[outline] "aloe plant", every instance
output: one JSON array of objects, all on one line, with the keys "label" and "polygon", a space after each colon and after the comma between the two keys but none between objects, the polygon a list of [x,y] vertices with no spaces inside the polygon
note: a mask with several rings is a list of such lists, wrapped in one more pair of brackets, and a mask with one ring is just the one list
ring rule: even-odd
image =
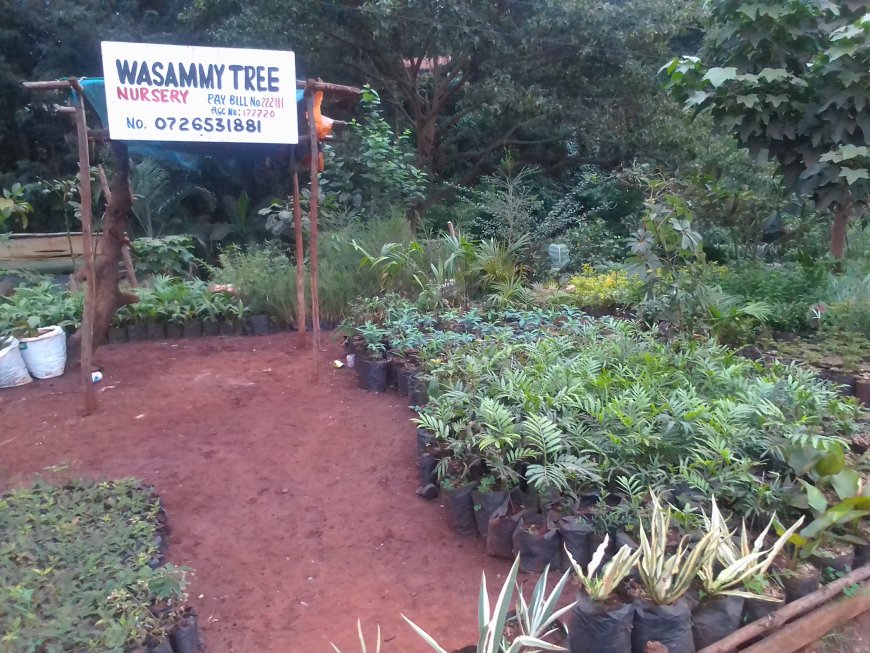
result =
[{"label": "aloe plant", "polygon": [[[704,515],[705,530],[716,535],[718,539],[714,556],[707,556],[698,571],[704,592],[708,595],[726,595],[767,600],[775,600],[774,598],[740,589],[766,573],[773,561],[804,521],[803,517],[782,533],[772,546],[766,548],[765,543],[768,532],[775,524],[775,518],[771,520],[750,545],[745,520],[742,525],[738,547],[734,542],[734,533],[730,530],[713,496],[710,517]],[[721,563],[721,570],[716,568],[716,562]]]},{"label": "aloe plant", "polygon": [[671,509],[663,507],[657,494],[651,490],[652,513],[650,518],[649,535],[641,522],[639,532],[640,536],[639,540],[640,557],[638,565],[638,572],[645,591],[649,599],[658,605],[670,605],[682,598],[701,569],[715,558],[721,536],[719,531],[707,531],[691,549],[687,545],[689,536],[684,536],[678,545],[675,554],[667,554],[668,536],[671,523]]},{"label": "aloe plant", "polygon": [[603,566],[600,573],[596,574],[605,555],[609,542],[608,534],[596,550],[585,570],[578,564],[566,547],[565,551],[578,580],[592,600],[603,601],[610,597],[617,586],[629,575],[641,556],[641,549],[632,552],[628,545],[623,545],[610,561]]},{"label": "aloe plant", "polygon": [[[485,573],[482,573],[481,586],[478,603],[479,636],[476,649],[477,653],[519,653],[538,650],[553,651],[567,651],[565,648],[545,641],[533,635],[521,634],[511,642],[506,641],[504,632],[513,593],[516,587],[516,579],[521,558],[517,557],[501,589],[494,605],[490,606],[487,589]],[[556,589],[547,600],[543,598],[544,589],[540,582],[535,587],[535,597],[532,601],[535,613],[535,618],[530,617],[531,608],[524,602],[517,602],[518,617],[521,624],[525,623],[527,628],[540,632],[545,631],[565,610],[552,610],[558,600]],[[449,653],[434,638],[403,614],[405,620],[430,648],[439,653]],[[559,594],[566,580],[564,576],[557,587]],[[526,616],[519,615],[521,610],[526,610]]]}]

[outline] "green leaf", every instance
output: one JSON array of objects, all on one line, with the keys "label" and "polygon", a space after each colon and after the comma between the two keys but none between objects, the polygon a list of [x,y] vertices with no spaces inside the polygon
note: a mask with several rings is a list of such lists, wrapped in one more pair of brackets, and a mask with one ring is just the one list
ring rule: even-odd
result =
[{"label": "green leaf", "polygon": [[843,168],[840,172],[839,176],[845,178],[849,185],[854,185],[859,179],[870,179],[870,173],[867,169],[861,168],[857,169]]},{"label": "green leaf", "polygon": [[745,14],[749,18],[754,20],[758,15],[760,7],[759,3],[744,3],[737,8],[737,12]]},{"label": "green leaf", "polygon": [[840,499],[842,500],[856,496],[859,492],[861,479],[860,475],[852,469],[845,468],[830,478],[831,484]]},{"label": "green leaf", "polygon": [[702,81],[709,81],[716,89],[726,81],[735,79],[737,75],[737,71],[736,67],[729,67],[725,68],[721,67],[712,68],[703,76]]},{"label": "green leaf", "polygon": [[859,47],[857,43],[839,43],[829,48],[827,52],[830,61],[835,61],[840,58],[847,55],[851,56],[856,52]]},{"label": "green leaf", "polygon": [[770,82],[781,79],[785,79],[790,76],[787,70],[780,68],[768,68],[763,69],[758,73],[758,77],[766,80]]},{"label": "green leaf", "polygon": [[701,91],[695,91],[687,99],[685,104],[686,108],[690,108],[694,106],[702,104],[711,94]]},{"label": "green leaf", "polygon": [[569,249],[567,245],[563,243],[551,243],[548,248],[548,254],[550,261],[551,270],[563,270],[570,262],[570,258]]},{"label": "green leaf", "polygon": [[806,490],[808,502],[811,508],[818,513],[822,513],[828,508],[828,503],[821,491],[813,485],[801,479],[800,481]]}]

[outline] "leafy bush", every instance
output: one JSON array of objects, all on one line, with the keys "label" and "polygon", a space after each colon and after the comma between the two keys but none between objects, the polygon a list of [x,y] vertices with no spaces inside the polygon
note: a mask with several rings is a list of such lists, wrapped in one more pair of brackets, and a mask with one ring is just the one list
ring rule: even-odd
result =
[{"label": "leafy bush", "polygon": [[809,307],[827,296],[830,277],[823,265],[814,264],[800,265],[792,264],[768,265],[760,263],[752,263],[741,266],[729,267],[708,267],[705,271],[705,282],[717,285],[726,293],[744,298],[751,301],[764,301],[773,308],[768,325],[776,331],[805,330],[808,326]]},{"label": "leafy bush", "polygon": [[567,271],[577,270],[582,265],[590,264],[596,267],[624,259],[625,239],[639,218],[642,207],[643,196],[634,180],[624,178],[618,173],[605,172],[594,166],[583,166],[563,185],[560,196],[553,204],[543,219],[534,228],[535,237],[545,241],[564,242],[569,248],[572,264]]},{"label": "leafy bush", "polygon": [[268,314],[274,316],[287,325],[296,324],[296,267],[276,244],[269,243],[250,247],[245,249],[235,245],[228,246],[218,255],[219,266],[208,266],[214,283],[232,284],[245,305],[255,314]]},{"label": "leafy bush", "polygon": [[[626,495],[626,488],[682,488],[713,495],[750,519],[769,519],[773,511],[788,512],[789,494],[795,478],[808,470],[795,462],[795,456],[811,460],[830,455],[843,458],[848,447],[838,435],[847,433],[859,411],[852,402],[840,398],[835,389],[800,367],[775,365],[767,369],[713,344],[684,340],[668,342],[627,322],[607,318],[592,322],[565,317],[549,326],[534,325],[523,341],[512,332],[496,330],[479,339],[430,353],[425,362],[430,376],[430,403],[421,411],[420,424],[437,434],[446,456],[438,468],[445,475],[460,473],[470,480],[488,474],[487,470],[508,468],[546,499],[556,493],[573,497],[585,493]],[[635,520],[631,509],[620,516],[616,510],[608,512],[608,519]]]},{"label": "leafy bush", "polygon": [[572,294],[577,304],[582,307],[609,309],[628,306],[638,300],[641,294],[641,283],[637,278],[629,276],[625,270],[614,269],[606,272],[597,272],[589,265],[584,265],[581,273],[572,277],[566,290]]},{"label": "leafy bush", "polygon": [[152,276],[158,274],[182,276],[190,274],[195,262],[193,237],[182,235],[175,235],[156,238],[149,238],[145,237],[136,239],[131,242],[131,249],[134,254],[134,262],[137,275],[145,275]]},{"label": "leafy bush", "polygon": [[185,570],[171,565],[159,566],[159,501],[149,489],[130,479],[96,484],[74,483],[56,487],[41,483],[0,496],[0,570],[0,628],[3,650],[12,653],[35,651],[109,651],[123,653],[136,647],[158,644],[179,621],[185,596]]},{"label": "leafy bush", "polygon": [[81,322],[83,307],[83,294],[71,292],[63,286],[59,286],[49,281],[42,281],[32,285],[19,285],[11,297],[0,297],[0,334],[14,332],[20,335],[24,332],[53,325],[64,327],[77,327]]},{"label": "leafy bush", "polygon": [[833,279],[831,290],[828,295],[829,303],[823,316],[822,323],[824,330],[836,333],[846,333],[859,334],[865,338],[870,338],[870,275],[860,276],[849,274]]},{"label": "leafy bush", "polygon": [[537,172],[534,168],[522,167],[518,169],[509,151],[503,159],[497,172],[483,177],[480,184],[472,193],[472,200],[478,213],[474,226],[476,232],[482,237],[508,241],[516,240],[531,231],[534,219],[542,207],[542,202],[535,191],[532,182]]}]

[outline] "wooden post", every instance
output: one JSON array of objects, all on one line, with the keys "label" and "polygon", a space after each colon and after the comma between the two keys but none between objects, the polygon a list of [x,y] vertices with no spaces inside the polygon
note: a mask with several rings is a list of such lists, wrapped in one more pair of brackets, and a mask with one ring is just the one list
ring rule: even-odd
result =
[{"label": "wooden post", "polygon": [[293,212],[295,232],[295,244],[297,264],[296,289],[297,301],[297,327],[300,339],[305,339],[307,321],[306,316],[305,279],[304,250],[304,240],[302,225],[301,198],[299,183],[298,168],[294,150],[291,158],[293,193]]},{"label": "wooden post", "polygon": [[89,143],[83,92],[77,80],[72,79],[69,83],[77,92],[76,111],[76,121],[78,144],[81,212],[84,264],[86,278],[83,316],[81,328],[81,380],[83,385],[84,407],[85,416],[93,413],[97,406],[95,389],[91,377],[93,353],[96,288],[94,251],[93,245],[92,201],[90,178]]},{"label": "wooden post", "polygon": [[315,378],[319,378],[320,344],[320,321],[318,275],[318,244],[317,240],[318,232],[317,221],[318,217],[319,173],[319,149],[314,112],[314,81],[305,92],[306,106],[306,112],[308,117],[310,148],[310,173],[311,177],[309,217],[310,221],[309,252],[311,288],[311,299],[312,309],[311,314],[313,333],[313,347]]}]

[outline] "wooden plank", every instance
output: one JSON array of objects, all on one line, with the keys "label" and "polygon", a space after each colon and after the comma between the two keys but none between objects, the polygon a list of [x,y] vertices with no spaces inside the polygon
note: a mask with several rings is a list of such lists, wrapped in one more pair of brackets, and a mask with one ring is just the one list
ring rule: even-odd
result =
[{"label": "wooden plank", "polygon": [[328,94],[333,94],[353,96],[360,96],[362,92],[360,88],[312,80],[302,81],[304,80],[297,80],[297,89],[308,89],[316,91],[322,91]]},{"label": "wooden plank", "polygon": [[21,83],[26,89],[34,91],[68,90],[70,89],[71,84],[69,80],[52,80],[48,81],[26,81]]},{"label": "wooden plank", "polygon": [[[83,238],[79,231],[71,234],[61,233],[29,234],[11,234],[9,238],[0,239],[0,268],[39,271],[47,273],[55,273],[70,272],[82,265],[84,252]],[[99,240],[102,234],[96,233],[93,240],[95,250],[99,249]]]},{"label": "wooden plank", "polygon": [[[53,234],[31,235],[23,237],[15,235],[7,239],[0,240],[0,261],[31,260],[37,260],[45,258],[70,257],[81,257],[84,252],[83,236],[80,232],[71,234]],[[100,236],[100,234],[94,236],[95,247]]]},{"label": "wooden plank", "polygon": [[745,649],[740,653],[793,653],[818,640],[838,627],[870,609],[870,590],[865,583],[861,585],[858,593],[854,596],[834,601],[785,626],[760,642]]}]

